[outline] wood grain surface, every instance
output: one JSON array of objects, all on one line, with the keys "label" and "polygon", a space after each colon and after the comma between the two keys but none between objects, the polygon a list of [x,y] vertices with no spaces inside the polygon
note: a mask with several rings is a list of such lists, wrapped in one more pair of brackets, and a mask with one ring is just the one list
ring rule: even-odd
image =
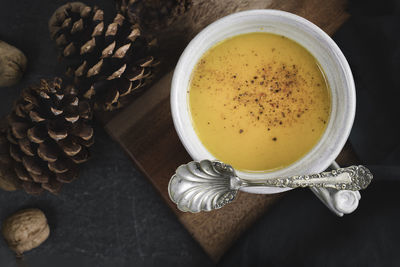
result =
[{"label": "wood grain surface", "polygon": [[[288,11],[302,16],[316,24],[329,34],[333,34],[348,17],[345,11],[345,0],[290,0],[286,1],[272,0],[267,1],[219,0],[193,0],[193,5],[191,9],[166,30],[156,33],[159,40],[160,50],[160,55],[163,59],[163,78],[161,79],[123,110],[106,116],[99,114],[107,131],[125,150],[137,166],[152,183],[190,233],[194,237],[213,260],[217,261],[239,236],[243,232],[270,208],[283,194],[267,195],[255,195],[240,193],[236,201],[219,210],[206,213],[191,214],[179,212],[169,199],[167,191],[167,186],[170,178],[178,166],[191,160],[178,138],[172,122],[169,99],[170,83],[173,69],[180,54],[188,42],[203,28],[217,19],[234,12],[251,9],[270,8]],[[346,155],[342,155],[340,163],[344,164],[356,158],[350,154],[351,148],[346,147]]]}]

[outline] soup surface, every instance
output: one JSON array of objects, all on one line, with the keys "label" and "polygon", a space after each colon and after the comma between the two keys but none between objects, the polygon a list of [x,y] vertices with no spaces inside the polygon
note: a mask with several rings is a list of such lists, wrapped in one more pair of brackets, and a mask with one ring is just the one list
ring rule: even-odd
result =
[{"label": "soup surface", "polygon": [[247,171],[271,171],[285,167],[300,159],[315,146],[323,134],[328,122],[331,107],[329,89],[323,73],[316,60],[307,50],[297,43],[285,37],[268,33],[251,33],[233,37],[216,45],[204,54],[197,64],[192,74],[189,91],[189,102],[191,115],[195,130],[202,143],[215,158],[231,165],[237,169]]}]

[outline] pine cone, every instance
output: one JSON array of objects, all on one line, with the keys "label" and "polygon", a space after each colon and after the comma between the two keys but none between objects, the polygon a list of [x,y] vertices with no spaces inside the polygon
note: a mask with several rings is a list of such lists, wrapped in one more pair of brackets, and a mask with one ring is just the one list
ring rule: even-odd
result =
[{"label": "pine cone", "polygon": [[121,107],[125,97],[145,85],[151,76],[152,70],[155,65],[154,58],[149,56],[151,44],[142,36],[139,29],[128,22],[123,15],[117,14],[112,23],[105,26],[103,19],[103,11],[95,7],[91,8],[82,3],[74,2],[62,6],[55,11],[49,22],[50,33],[56,44],[62,51],[62,55],[68,62],[69,68],[67,72],[72,76],[82,95],[86,98],[91,99],[95,96],[96,107],[100,107],[106,110],[111,110]]},{"label": "pine cone", "polygon": [[93,142],[93,130],[89,123],[91,119],[91,110],[88,102],[77,97],[77,90],[72,86],[61,86],[61,79],[57,78],[52,81],[42,80],[39,86],[28,87],[23,90],[12,111],[8,118],[8,125],[7,138],[10,143],[10,154],[14,161],[14,169],[17,176],[22,181],[22,187],[27,193],[35,195],[40,194],[44,189],[54,193],[59,192],[63,183],[71,183],[78,175],[77,165],[87,160],[89,156],[88,148]]},{"label": "pine cone", "polygon": [[117,10],[128,17],[131,23],[140,25],[144,29],[153,31],[167,28],[169,26],[179,18],[179,17],[190,9],[192,5],[192,0],[116,0]]}]

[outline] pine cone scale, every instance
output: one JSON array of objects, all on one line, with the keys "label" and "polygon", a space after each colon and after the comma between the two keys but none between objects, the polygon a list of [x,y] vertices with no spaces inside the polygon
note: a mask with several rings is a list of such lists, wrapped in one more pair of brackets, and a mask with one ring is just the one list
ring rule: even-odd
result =
[{"label": "pine cone scale", "polygon": [[50,179],[49,175],[47,173],[43,173],[40,175],[36,175],[32,173],[29,174],[32,179],[35,183],[48,183]]},{"label": "pine cone scale", "polygon": [[47,134],[43,125],[38,125],[28,129],[27,134],[28,139],[32,142],[37,143],[35,144],[40,144],[44,142],[47,135]]},{"label": "pine cone scale", "polygon": [[42,170],[39,164],[38,165],[38,161],[36,158],[28,156],[23,156],[22,159],[22,163],[25,169],[30,173],[32,173],[36,175],[40,175],[42,174]]},{"label": "pine cone scale", "polygon": [[82,149],[79,153],[72,157],[71,156],[72,161],[78,164],[85,162],[88,160],[89,154],[87,150],[88,149]]},{"label": "pine cone scale", "polygon": [[61,159],[57,159],[59,160],[52,162],[48,162],[48,166],[49,170],[57,174],[64,173],[68,171],[69,170],[68,165],[68,164],[65,160]]},{"label": "pine cone scale", "polygon": [[20,148],[22,152],[29,156],[34,156],[35,154],[34,148],[32,146],[28,138],[21,138],[23,139],[19,139],[18,142]]},{"label": "pine cone scale", "polygon": [[56,176],[56,180],[62,183],[70,183],[76,179],[77,177],[77,172],[74,170],[69,170],[68,172],[62,173],[58,173]]},{"label": "pine cone scale", "polygon": [[10,156],[17,162],[22,162],[22,157],[23,153],[18,149],[16,145],[12,144],[10,144]]},{"label": "pine cone scale", "polygon": [[32,181],[32,179],[29,174],[24,167],[20,164],[16,164],[15,169],[15,171],[19,179],[23,181]]},{"label": "pine cone scale", "polygon": [[61,148],[64,152],[66,154],[69,156],[74,156],[78,154],[82,149],[82,146],[79,144],[73,141],[69,138],[66,139],[58,142],[58,143]]},{"label": "pine cone scale", "polygon": [[54,194],[57,194],[61,190],[63,183],[62,183],[57,180],[53,179],[51,181],[50,179],[48,183],[42,183],[41,186],[44,189]]},{"label": "pine cone scale", "polygon": [[51,145],[45,142],[42,143],[38,145],[37,154],[42,160],[49,162],[53,162],[57,161],[58,157],[58,153],[57,149],[52,148]]},{"label": "pine cone scale", "polygon": [[40,184],[32,182],[26,181],[25,180],[22,184],[22,188],[25,189],[23,190],[29,194],[36,196],[41,194],[42,193],[44,189],[42,188]]}]

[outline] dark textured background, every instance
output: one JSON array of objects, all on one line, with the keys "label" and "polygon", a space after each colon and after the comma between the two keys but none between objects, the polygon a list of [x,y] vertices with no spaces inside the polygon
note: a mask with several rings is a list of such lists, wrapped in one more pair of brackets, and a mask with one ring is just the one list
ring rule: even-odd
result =
[{"label": "dark textured background", "polygon": [[[248,231],[221,260],[220,266],[400,266],[400,199],[398,191],[400,187],[400,131],[396,125],[399,119],[400,29],[400,1],[352,1],[350,5],[351,18],[334,37],[348,59],[355,76],[357,91],[357,116],[350,139],[359,157],[375,173],[375,182],[363,193],[358,211],[343,218],[334,217],[308,190],[296,190],[289,193]],[[23,207],[39,207],[47,214],[51,229],[51,236],[42,246],[26,254],[23,266],[204,266],[213,264],[177,220],[149,183],[135,168],[119,146],[111,140],[101,128],[97,127],[92,159],[84,165],[79,179],[73,183],[64,187],[60,196],[45,194],[39,197],[31,197],[21,192],[11,193],[0,191],[0,220]],[[14,100],[24,86],[41,78],[54,76],[64,68],[56,63],[56,50],[48,37],[47,20],[55,9],[67,1],[51,0],[30,1],[20,0],[11,1],[0,0],[0,39],[14,45],[24,51],[28,58],[28,69],[22,82],[14,87],[0,89],[0,115],[5,115],[10,109]],[[16,266],[15,257],[0,238],[0,267]],[[106,10],[113,10],[113,0],[86,2],[95,3]]]}]

